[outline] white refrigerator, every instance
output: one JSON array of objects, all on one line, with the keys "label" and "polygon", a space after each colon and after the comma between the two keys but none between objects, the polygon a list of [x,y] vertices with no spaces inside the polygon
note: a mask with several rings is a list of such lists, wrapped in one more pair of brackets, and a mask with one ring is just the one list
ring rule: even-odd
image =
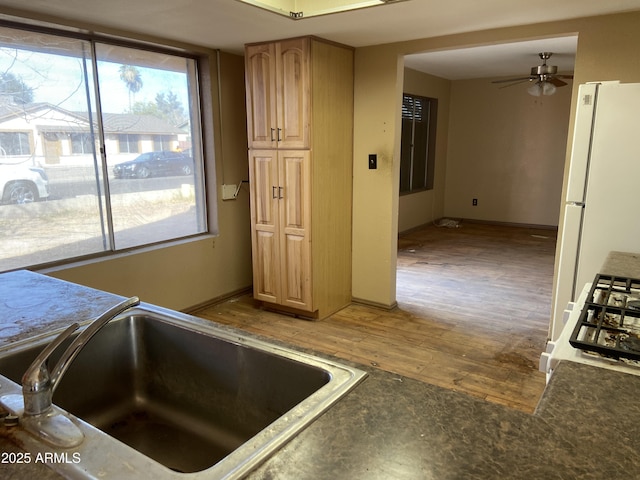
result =
[{"label": "white refrigerator", "polygon": [[566,196],[564,206],[564,217],[554,290],[555,294],[550,331],[550,339],[555,341],[560,334],[563,324],[562,317],[569,301],[575,301],[585,283],[593,281],[610,251],[640,253],[640,84],[627,84],[615,82],[580,84]]}]

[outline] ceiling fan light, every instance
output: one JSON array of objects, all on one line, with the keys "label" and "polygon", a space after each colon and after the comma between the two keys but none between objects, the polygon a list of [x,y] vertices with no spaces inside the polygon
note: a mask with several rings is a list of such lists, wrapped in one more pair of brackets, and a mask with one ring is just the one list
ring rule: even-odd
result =
[{"label": "ceiling fan light", "polygon": [[538,97],[542,95],[543,93],[543,88],[540,83],[541,82],[537,82],[529,87],[528,87],[527,91],[530,95]]},{"label": "ceiling fan light", "polygon": [[553,95],[556,91],[556,86],[549,82],[543,82],[542,89],[543,96],[544,95],[548,95],[546,96]]},{"label": "ceiling fan light", "polygon": [[549,82],[543,81],[541,82],[539,81],[529,87],[527,91],[530,95],[538,97],[543,95],[548,96],[553,95],[556,91],[556,86]]}]

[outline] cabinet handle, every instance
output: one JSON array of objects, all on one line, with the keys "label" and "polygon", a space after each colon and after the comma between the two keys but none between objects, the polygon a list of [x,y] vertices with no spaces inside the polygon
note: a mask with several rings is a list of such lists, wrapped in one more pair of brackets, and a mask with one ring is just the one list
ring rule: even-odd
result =
[{"label": "cabinet handle", "polygon": [[282,130],[283,129],[279,128],[277,130],[277,140],[278,142],[282,140],[281,135]]},{"label": "cabinet handle", "polygon": [[281,199],[283,198],[283,187],[278,187],[278,193],[279,191],[278,198]]},{"label": "cabinet handle", "polygon": [[275,141],[274,137],[274,133],[275,129],[273,128],[271,128],[270,131],[270,139],[272,142]]},{"label": "cabinet handle", "polygon": [[276,194],[276,188],[277,188],[276,186],[272,186],[272,199],[276,199],[278,198]]}]

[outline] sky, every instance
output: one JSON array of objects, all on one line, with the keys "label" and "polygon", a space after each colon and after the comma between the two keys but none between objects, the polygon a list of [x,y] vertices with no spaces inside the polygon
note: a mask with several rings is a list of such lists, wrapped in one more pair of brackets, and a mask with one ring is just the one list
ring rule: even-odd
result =
[{"label": "sky", "polygon": [[[19,77],[34,91],[34,102],[46,102],[54,104],[71,111],[87,111],[87,89],[85,88],[83,62],[80,57],[57,55],[0,47],[0,74],[10,72]],[[154,101],[157,93],[171,91],[177,95],[186,111],[188,111],[188,90],[186,74],[173,71],[137,66],[143,83],[142,89],[135,94],[134,101]],[[129,108],[129,93],[125,84],[120,78],[119,68],[124,63],[98,61],[98,74],[102,103],[102,110],[106,113],[125,113]],[[93,87],[91,64],[87,63],[88,75],[90,87]],[[91,94],[92,110],[95,110],[95,96]]]}]

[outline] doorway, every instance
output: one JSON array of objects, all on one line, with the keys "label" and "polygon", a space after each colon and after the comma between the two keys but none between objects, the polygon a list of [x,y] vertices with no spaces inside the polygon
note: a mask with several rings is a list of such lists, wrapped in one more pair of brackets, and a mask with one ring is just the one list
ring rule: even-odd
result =
[{"label": "doorway", "polygon": [[405,56],[404,92],[438,98],[442,119],[438,121],[434,189],[400,197],[398,216],[399,235],[396,286],[396,296],[399,307],[424,318],[437,319],[457,332],[467,332],[467,339],[449,332],[441,337],[441,348],[482,364],[503,368],[505,364],[518,365],[523,378],[538,375],[537,362],[547,340],[550,315],[555,248],[569,123],[572,84],[570,80],[551,97],[534,98],[527,93],[529,81],[503,88],[492,80],[513,76],[517,72],[497,69],[482,71],[482,65],[476,65],[476,73],[463,73],[454,61],[482,57],[485,65],[500,64],[500,56],[520,52],[530,66],[520,70],[527,76],[531,67],[539,63],[538,51],[556,50],[563,59],[562,70],[572,72],[577,42],[575,36],[490,47],[495,49],[496,59],[489,61],[489,47]]}]

